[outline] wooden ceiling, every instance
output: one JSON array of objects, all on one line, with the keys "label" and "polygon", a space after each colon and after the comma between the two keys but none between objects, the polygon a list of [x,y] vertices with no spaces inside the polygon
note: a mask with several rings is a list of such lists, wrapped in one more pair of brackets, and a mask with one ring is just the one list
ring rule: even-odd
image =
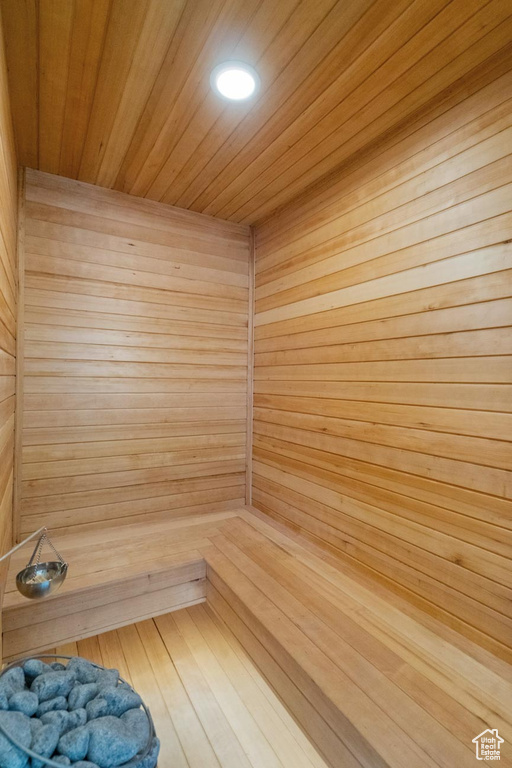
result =
[{"label": "wooden ceiling", "polygon": [[[237,221],[253,223],[262,219],[433,98],[507,44],[512,37],[512,0],[1,0],[14,119],[20,164]],[[263,84],[255,102],[235,105],[221,101],[209,88],[210,69],[228,58],[243,59],[257,68]]]}]

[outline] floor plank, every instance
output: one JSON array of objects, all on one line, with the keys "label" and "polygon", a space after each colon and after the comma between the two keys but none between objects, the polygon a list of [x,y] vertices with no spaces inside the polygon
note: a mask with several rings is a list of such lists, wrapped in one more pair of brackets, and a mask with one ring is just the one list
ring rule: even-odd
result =
[{"label": "floor plank", "polygon": [[150,708],[162,744],[159,766],[179,766],[183,768],[227,768],[231,766],[295,768],[326,768],[326,765],[280,702],[233,635],[213,613],[201,605],[179,611],[179,617],[163,616],[81,641],[73,646],[69,644],[56,649],[57,653],[77,652],[92,661],[119,669],[123,677],[132,682]]}]

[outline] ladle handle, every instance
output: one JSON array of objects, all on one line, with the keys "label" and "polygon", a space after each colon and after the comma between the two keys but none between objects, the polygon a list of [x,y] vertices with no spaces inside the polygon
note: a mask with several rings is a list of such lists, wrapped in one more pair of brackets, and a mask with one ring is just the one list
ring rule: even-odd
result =
[{"label": "ladle handle", "polygon": [[13,547],[3,555],[0,558],[0,563],[12,556],[14,553],[24,546],[24,545],[37,536],[42,532],[44,532],[47,530],[44,526],[28,536],[19,543]]}]

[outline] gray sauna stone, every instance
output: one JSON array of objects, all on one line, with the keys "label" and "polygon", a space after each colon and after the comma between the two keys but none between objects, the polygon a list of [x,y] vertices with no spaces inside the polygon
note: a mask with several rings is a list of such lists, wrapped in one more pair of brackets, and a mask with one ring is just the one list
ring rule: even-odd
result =
[{"label": "gray sauna stone", "polygon": [[66,671],[54,671],[52,670],[36,677],[31,684],[30,690],[38,695],[40,703],[59,696],[67,696],[73,687],[75,680],[74,675]]},{"label": "gray sauna stone", "polygon": [[107,669],[103,670],[97,670],[97,675],[96,682],[101,693],[104,688],[109,688],[116,687],[118,683],[119,679],[119,674],[118,670],[114,669]]},{"label": "gray sauna stone", "polygon": [[96,697],[98,693],[98,685],[95,683],[89,683],[85,684],[77,684],[73,687],[68,696],[68,707],[70,711],[81,708],[85,708],[89,701],[90,701]]},{"label": "gray sauna stone", "polygon": [[67,756],[63,755],[56,755],[51,758],[53,761],[61,764],[65,766],[69,766],[71,765],[71,761],[70,760]]},{"label": "gray sauna stone", "polygon": [[[42,757],[49,758],[53,755],[60,737],[60,731],[56,725],[48,724],[47,725],[41,724],[41,726],[33,738],[31,749]],[[44,765],[43,761],[32,758],[31,764],[31,768],[42,768]]]},{"label": "gray sauna stone", "polygon": [[142,703],[142,699],[135,691],[122,688],[114,688],[112,689],[103,689],[101,692],[101,698],[104,699],[107,705],[107,710],[105,714],[119,717],[130,709],[139,708]]},{"label": "gray sauna stone", "polygon": [[68,713],[69,716],[65,731],[69,730],[85,725],[87,721],[87,716],[85,708],[80,708]]},{"label": "gray sauna stone", "polygon": [[13,694],[9,700],[9,709],[13,711],[18,711],[23,713],[29,717],[33,716],[38,708],[39,702],[37,695],[27,690],[23,690]]},{"label": "gray sauna stone", "polygon": [[86,760],[83,760],[72,763],[72,768],[99,768],[96,764]]},{"label": "gray sauna stone", "polygon": [[[147,754],[142,760],[136,756],[147,746],[150,728],[147,716],[141,708],[142,699],[129,685],[121,681],[117,669],[100,669],[83,658],[73,658],[66,667],[58,662],[49,665],[38,659],[28,659],[23,666],[10,668],[0,679],[0,723],[22,743],[44,758],[49,758],[62,765],[82,768],[155,768],[160,746],[159,740],[155,737]],[[0,734],[0,768],[44,768],[44,762],[35,758],[31,760]]]},{"label": "gray sauna stone", "polygon": [[89,729],[85,726],[81,726],[68,732],[61,737],[58,744],[58,752],[69,757],[72,762],[83,760],[86,756],[88,751],[90,736]]},{"label": "gray sauna stone", "polygon": [[88,728],[90,732],[90,740],[87,758],[102,768],[112,768],[130,760],[137,754],[139,741],[129,725],[119,718],[108,716],[88,722]]},{"label": "gray sauna stone", "polygon": [[[30,726],[30,718],[20,712],[0,711],[0,725],[4,728],[7,733],[11,734],[25,747],[30,748],[32,740],[32,732]],[[23,753],[8,740],[4,735],[0,733],[0,765],[4,768],[24,768],[28,761],[28,756]]]},{"label": "gray sauna stone", "polygon": [[42,723],[55,725],[59,730],[59,735],[62,735],[65,731],[70,729],[68,726],[71,713],[65,710],[60,710],[56,711],[51,711],[42,715],[40,719]]},{"label": "gray sauna stone", "polygon": [[155,736],[152,741],[148,753],[142,758],[135,757],[130,761],[118,767],[121,768],[156,768],[160,749],[160,740]]},{"label": "gray sauna stone", "polygon": [[127,682],[123,681],[120,679],[118,683],[117,688],[124,690],[132,690],[132,688]]},{"label": "gray sauna stone", "polygon": [[50,723],[56,725],[59,729],[61,735],[68,731],[83,725],[87,722],[87,717],[85,709],[78,709],[71,712],[64,710],[53,711],[45,714],[41,717],[42,722],[46,724]]},{"label": "gray sauna stone", "polygon": [[43,702],[37,707],[35,715],[40,718],[45,714],[52,711],[61,710],[66,710],[68,707],[68,702],[66,696],[57,696],[53,698]]},{"label": "gray sauna stone", "polygon": [[88,721],[91,721],[109,714],[108,709],[108,705],[105,699],[99,696],[87,703],[86,708],[85,706]]},{"label": "gray sauna stone", "polygon": [[0,693],[2,692],[6,694],[9,699],[14,693],[25,690],[25,676],[22,667],[12,667],[3,673],[0,679]]},{"label": "gray sauna stone", "polygon": [[51,671],[51,667],[42,661],[38,659],[28,659],[23,665],[23,669],[25,676],[27,685],[30,686],[33,680],[38,676],[45,673]]},{"label": "gray sauna stone", "polygon": [[32,738],[34,739],[36,735],[39,731],[44,725],[44,723],[39,719],[33,716],[30,720],[30,725],[32,733]]},{"label": "gray sauna stone", "polygon": [[84,684],[96,682],[98,674],[98,668],[85,659],[78,657],[74,657],[69,662],[66,669],[66,672],[74,677],[80,683]]},{"label": "gray sauna stone", "polygon": [[150,727],[148,718],[145,712],[141,709],[130,709],[122,715],[120,719],[130,732],[136,741],[137,743],[137,752],[138,752],[144,749],[148,742],[150,733]]}]

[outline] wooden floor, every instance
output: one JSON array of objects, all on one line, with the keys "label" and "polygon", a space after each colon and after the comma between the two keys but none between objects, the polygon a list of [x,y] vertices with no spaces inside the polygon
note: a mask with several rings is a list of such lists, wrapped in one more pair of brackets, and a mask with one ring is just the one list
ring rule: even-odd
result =
[{"label": "wooden floor", "polygon": [[[35,638],[41,649],[74,639],[82,656],[94,653],[108,665],[120,665],[146,696],[170,754],[178,753],[172,765],[184,765],[182,731],[196,750],[211,749],[213,734],[238,766],[251,764],[255,749],[262,766],[277,765],[274,739],[249,738],[250,719],[238,704],[250,679],[224,666],[235,659],[230,648],[238,647],[218,622],[223,621],[330,767],[341,768],[473,768],[476,758],[472,739],[486,729],[497,729],[505,740],[500,765],[512,768],[512,669],[509,664],[395,594],[348,558],[344,561],[252,509],[244,508],[166,523],[87,530],[75,541],[60,535],[57,542],[70,562],[70,576],[61,592],[36,606],[9,592],[4,617],[6,650],[13,656]],[[198,719],[211,718],[209,740],[194,738]],[[174,694],[177,677],[167,658],[171,655],[187,694]],[[223,736],[227,718],[244,751]],[[171,728],[165,696],[173,690],[172,701],[175,729]],[[265,715],[259,698],[251,717]],[[61,639],[41,644],[57,631]],[[97,639],[81,639],[115,629]],[[295,757],[282,765],[300,765]],[[205,632],[212,655],[205,652]],[[161,660],[166,674],[156,672]],[[122,650],[126,664],[117,661]],[[193,717],[190,700],[198,710]]]},{"label": "wooden floor", "polygon": [[300,768],[326,768],[325,764],[300,730],[234,637],[206,606],[197,606],[57,648],[55,652],[72,655],[78,654],[98,663],[119,669],[122,676],[133,684],[149,707],[162,743],[158,768]]}]

